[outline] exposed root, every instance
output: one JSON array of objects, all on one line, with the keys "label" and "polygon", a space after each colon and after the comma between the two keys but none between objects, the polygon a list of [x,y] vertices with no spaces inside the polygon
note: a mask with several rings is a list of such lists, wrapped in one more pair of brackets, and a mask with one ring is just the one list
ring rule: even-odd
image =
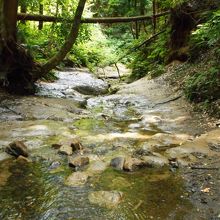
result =
[{"label": "exposed root", "polygon": [[35,91],[35,87],[34,83],[36,80],[37,74],[35,73],[40,72],[40,66],[34,62],[32,57],[30,53],[23,47],[17,44],[13,41],[9,41],[11,42],[4,43],[3,46],[0,56],[0,85],[5,88],[10,92],[18,94],[33,94]]}]

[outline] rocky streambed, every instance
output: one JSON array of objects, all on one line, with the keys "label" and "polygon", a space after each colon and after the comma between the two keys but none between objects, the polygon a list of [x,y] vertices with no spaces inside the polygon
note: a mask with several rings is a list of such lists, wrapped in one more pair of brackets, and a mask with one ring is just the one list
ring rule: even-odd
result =
[{"label": "rocky streambed", "polygon": [[[154,80],[142,79],[131,84],[119,83],[119,91],[112,95],[108,95],[109,83],[97,78],[84,69],[70,69],[56,73],[59,79],[53,83],[39,82],[39,92],[34,96],[24,97],[14,96],[0,92],[0,131],[0,219],[34,219],[38,220],[67,219],[168,219],[219,219],[218,161],[220,150],[220,128],[206,131],[207,127],[203,120],[189,111],[190,107],[179,94],[173,93],[163,77]],[[15,141],[20,141],[28,153],[21,156],[13,153],[18,149],[14,145],[20,145]],[[117,74],[108,73],[109,78],[114,75],[114,82],[118,83]]]}]

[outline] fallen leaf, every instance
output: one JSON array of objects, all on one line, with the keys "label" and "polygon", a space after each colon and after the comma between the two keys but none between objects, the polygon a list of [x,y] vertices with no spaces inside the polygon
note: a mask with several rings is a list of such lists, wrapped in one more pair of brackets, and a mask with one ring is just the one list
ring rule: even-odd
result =
[{"label": "fallen leaf", "polygon": [[210,188],[205,188],[201,190],[201,192],[208,193],[210,192]]}]

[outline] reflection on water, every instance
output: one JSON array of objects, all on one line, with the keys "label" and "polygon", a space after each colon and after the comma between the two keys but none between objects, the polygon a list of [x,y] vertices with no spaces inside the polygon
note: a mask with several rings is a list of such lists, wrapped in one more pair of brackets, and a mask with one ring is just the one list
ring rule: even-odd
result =
[{"label": "reflection on water", "polygon": [[[89,183],[83,187],[75,188],[67,187],[63,185],[63,180],[71,171],[66,167],[63,172],[52,174],[48,170],[49,164],[46,162],[35,162],[31,164],[23,164],[11,162],[10,171],[12,174],[8,179],[7,184],[0,188],[0,219],[4,220],[8,219],[37,220],[54,220],[61,219],[65,220],[76,219],[141,219],[181,219],[191,209],[191,205],[184,197],[184,189],[182,181],[178,175],[174,175],[165,169],[145,169],[134,173],[118,172],[109,168],[104,173],[90,179]],[[89,203],[88,196],[89,192],[98,190],[115,190],[123,192],[123,199],[121,203],[117,208],[110,210]]]}]

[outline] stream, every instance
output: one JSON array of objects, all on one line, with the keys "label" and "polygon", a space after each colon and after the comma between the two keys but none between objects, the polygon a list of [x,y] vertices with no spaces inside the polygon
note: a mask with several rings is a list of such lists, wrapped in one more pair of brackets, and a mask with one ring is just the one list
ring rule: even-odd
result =
[{"label": "stream", "polygon": [[[201,147],[199,150],[194,148],[194,137],[204,131],[203,123],[198,123],[198,118],[190,113],[186,102],[181,97],[174,101],[169,100],[179,96],[171,91],[167,82],[162,78],[154,80],[142,79],[130,84],[121,83],[115,75],[107,82],[97,78],[84,69],[67,69],[57,73],[58,80],[52,83],[44,82],[38,82],[38,93],[34,96],[20,97],[0,92],[0,192],[0,220],[90,220],[113,220],[180,219],[197,219],[197,210],[188,197],[189,193],[185,186],[185,181],[176,166],[183,167],[195,161],[198,156],[213,154],[202,138],[198,139]],[[68,166],[68,157],[59,153],[52,145],[69,145],[76,139],[80,142],[84,149],[79,155],[89,158],[89,164],[75,169]],[[4,152],[8,144],[17,140],[23,141],[28,148],[30,162],[17,160]],[[119,170],[109,165],[113,159],[119,157],[124,159],[135,170]],[[119,87],[119,91],[113,95],[107,94],[109,86],[112,82]],[[74,173],[79,173],[79,176],[70,183],[66,180]],[[139,166],[131,157],[145,162],[143,166]],[[216,141],[218,134],[214,133],[210,141]]]}]

